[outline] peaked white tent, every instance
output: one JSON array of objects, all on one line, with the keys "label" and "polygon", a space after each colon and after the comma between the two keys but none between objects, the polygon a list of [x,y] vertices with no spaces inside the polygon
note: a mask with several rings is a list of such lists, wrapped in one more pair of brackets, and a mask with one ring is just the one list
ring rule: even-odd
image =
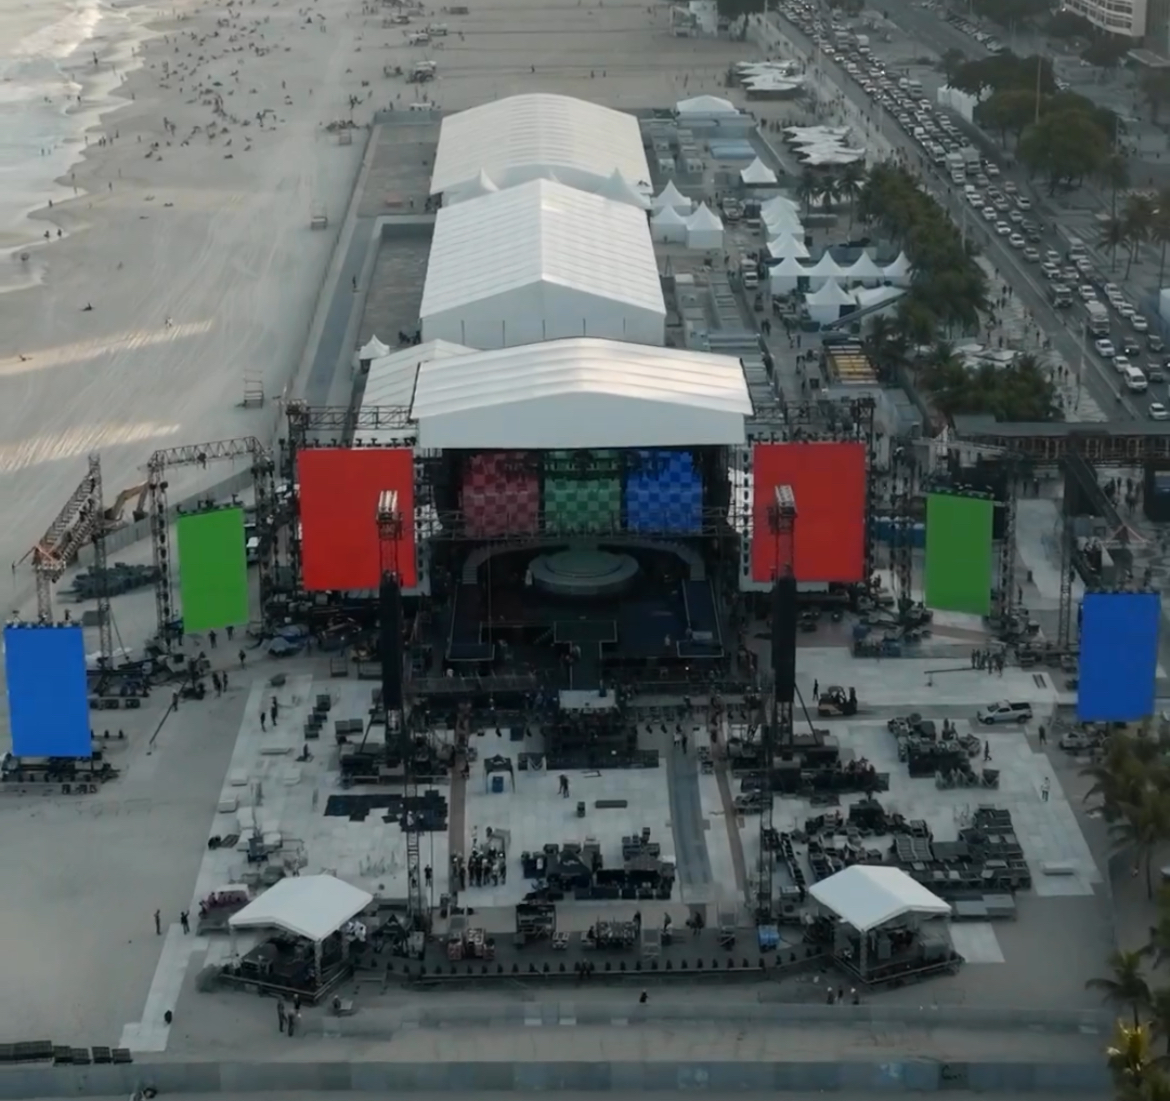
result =
[{"label": "peaked white tent", "polygon": [[768,251],[771,256],[778,259],[793,257],[800,259],[808,259],[809,251],[803,240],[790,233],[781,233],[768,243]]},{"label": "peaked white tent", "polygon": [[747,185],[773,185],[777,183],[777,177],[775,172],[767,166],[757,157],[747,166],[741,170],[740,174],[742,182]]},{"label": "peaked white tent", "polygon": [[739,115],[738,109],[728,100],[709,95],[702,95],[679,101],[676,105],[676,113],[681,117],[726,117]]},{"label": "peaked white tent", "polygon": [[770,268],[770,285],[771,293],[775,295],[788,293],[796,289],[798,279],[808,274],[808,270],[794,254],[781,259],[780,263]]},{"label": "peaked white tent", "polygon": [[651,217],[651,238],[657,241],[682,243],[687,240],[687,220],[672,206],[665,206]]},{"label": "peaked white tent", "polygon": [[783,196],[776,196],[761,204],[761,215],[766,219],[776,216],[781,217],[789,214],[799,216],[800,209],[799,204],[792,200]]},{"label": "peaked white tent", "polygon": [[811,318],[822,325],[836,321],[839,317],[843,306],[856,307],[856,300],[834,280],[828,278],[820,288],[807,296],[805,302]]},{"label": "peaked white tent", "polygon": [[611,200],[624,203],[645,210],[650,209],[650,203],[648,199],[625,179],[620,170],[615,168],[613,172],[602,185],[597,193]]},{"label": "peaked white tent", "polygon": [[651,205],[654,210],[661,210],[667,207],[689,214],[693,207],[692,200],[680,192],[673,180],[670,180],[659,195],[653,199]]},{"label": "peaked white tent", "polygon": [[358,350],[358,361],[366,363],[373,360],[382,358],[390,354],[390,348],[381,341],[376,335],[372,335],[369,341]]},{"label": "peaked white tent", "polygon": [[847,270],[848,279],[864,282],[875,282],[881,278],[884,273],[867,253],[863,252],[857,260]]},{"label": "peaked white tent", "polygon": [[913,879],[900,869],[888,866],[854,865],[823,880],[810,888],[811,895],[820,904],[833,912],[839,919],[859,932],[865,933],[896,919],[912,914],[927,917],[945,916],[951,913],[950,905]]},{"label": "peaked white tent", "polygon": [[477,175],[465,183],[452,188],[444,193],[444,205],[451,205],[497,192],[499,187],[484,170],[480,169]]},{"label": "peaked white tent", "polygon": [[822,255],[813,266],[807,269],[806,273],[810,278],[813,289],[819,288],[825,280],[838,281],[845,277],[845,270],[836,261],[827,250]]},{"label": "peaked white tent", "polygon": [[702,203],[686,222],[686,244],[689,249],[704,250],[712,250],[721,249],[723,245],[723,224],[720,218],[712,212],[706,204]]},{"label": "peaked white tent", "polygon": [[897,258],[883,269],[883,277],[896,283],[908,283],[911,272],[911,264],[903,251]]}]

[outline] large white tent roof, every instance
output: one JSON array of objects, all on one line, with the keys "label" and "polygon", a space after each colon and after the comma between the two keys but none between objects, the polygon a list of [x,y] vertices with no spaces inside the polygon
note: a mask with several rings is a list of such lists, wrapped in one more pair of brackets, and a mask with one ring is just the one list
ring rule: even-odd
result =
[{"label": "large white tent roof", "polygon": [[673,180],[669,180],[659,195],[653,198],[652,203],[653,209],[660,210],[666,207],[670,207],[681,210],[690,211],[693,205],[692,200],[680,192]]},{"label": "large white tent roof", "polygon": [[731,445],[744,442],[744,418],[753,412],[742,368],[737,358],[593,338],[573,338],[475,353],[424,366],[420,372],[412,412],[419,425],[419,445],[425,448],[529,449],[709,445]]},{"label": "large white tent roof", "polygon": [[598,184],[617,170],[634,187],[648,186],[650,176],[638,121],[631,115],[571,97],[549,94],[528,94],[509,97],[463,111],[443,119],[431,182],[431,195],[458,188],[478,180],[482,171],[501,189],[560,170],[566,179],[583,176],[594,178]]},{"label": "large white tent roof", "polygon": [[371,361],[362,401],[363,407],[410,407],[418,372],[423,363],[445,359],[469,353],[474,349],[441,340],[433,340],[422,344],[408,346]]},{"label": "large white tent roof", "polygon": [[775,184],[777,180],[776,173],[761,161],[760,157],[756,157],[753,162],[741,170],[740,174],[742,182],[746,184]]},{"label": "large white tent roof", "polygon": [[768,250],[771,256],[782,259],[792,257],[803,259],[809,257],[809,251],[803,240],[790,233],[781,233],[767,244]]},{"label": "large white tent roof", "polygon": [[232,929],[276,928],[318,943],[340,929],[369,905],[373,899],[372,895],[331,875],[323,874],[284,878],[228,919]]},{"label": "large white tent roof", "polygon": [[902,916],[913,913],[929,916],[948,915],[951,911],[950,905],[915,881],[901,869],[887,866],[853,865],[810,887],[810,893],[816,901],[837,915],[842,921],[863,933]]},{"label": "large white tent roof", "polygon": [[812,292],[806,297],[806,301],[809,306],[839,306],[856,304],[854,298],[833,279],[829,279],[817,290]]},{"label": "large white tent roof", "polygon": [[684,117],[689,116],[701,117],[706,116],[730,116],[739,114],[738,110],[733,103],[725,99],[710,95],[702,95],[678,101],[676,105],[677,114]]},{"label": "large white tent roof", "polygon": [[552,283],[661,314],[666,310],[645,213],[632,206],[541,179],[442,209],[437,216],[419,316],[424,318],[539,282]]}]

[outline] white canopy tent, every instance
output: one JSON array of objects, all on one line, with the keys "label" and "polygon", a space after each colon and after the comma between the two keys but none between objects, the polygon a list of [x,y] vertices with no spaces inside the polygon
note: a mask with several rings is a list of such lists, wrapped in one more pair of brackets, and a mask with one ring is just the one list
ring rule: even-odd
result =
[{"label": "white canopy tent", "polygon": [[825,251],[817,261],[805,271],[811,281],[810,285],[814,288],[819,288],[825,280],[842,280],[845,276],[844,271],[829,252]]},{"label": "white canopy tent", "polygon": [[777,177],[775,172],[767,166],[758,157],[740,171],[741,181],[746,185],[773,185],[777,183]]},{"label": "white canopy tent", "polygon": [[682,118],[712,118],[736,116],[741,112],[728,100],[709,95],[701,95],[693,98],[681,100],[676,103],[676,113]]},{"label": "white canopy tent", "polygon": [[761,205],[761,216],[768,220],[774,217],[783,217],[788,215],[799,216],[800,208],[798,202],[783,196],[774,196]]},{"label": "white canopy tent", "polygon": [[686,245],[688,249],[701,250],[717,250],[723,248],[723,224],[719,217],[713,213],[706,204],[702,203],[697,210],[687,221]]},{"label": "white canopy tent", "polygon": [[369,341],[358,350],[358,362],[367,362],[381,358],[390,353],[390,348],[379,339],[376,335],[372,335]]},{"label": "white canopy tent", "polygon": [[900,869],[887,866],[853,865],[810,887],[810,894],[821,905],[832,912],[842,921],[863,934],[899,918],[912,914],[929,917],[950,915],[951,906]]},{"label": "white canopy tent", "polygon": [[789,233],[782,233],[768,243],[768,251],[771,256],[778,259],[793,257],[800,259],[808,259],[809,251],[803,240]]},{"label": "white canopy tent", "polygon": [[652,208],[657,211],[669,207],[688,215],[693,209],[693,203],[691,199],[681,193],[672,179],[666,185],[661,193],[652,200]]},{"label": "white canopy tent", "polygon": [[599,195],[611,200],[627,204],[643,210],[649,210],[651,205],[649,199],[627,181],[619,169],[615,168],[613,172],[597,191]]},{"label": "white canopy tent", "polygon": [[329,874],[286,877],[229,918],[230,929],[277,929],[319,944],[363,911],[374,900],[371,894]]},{"label": "white canopy tent", "polygon": [[850,280],[862,282],[876,282],[883,277],[883,271],[867,253],[863,252],[859,257],[847,270],[847,274]]},{"label": "white canopy tent", "polygon": [[687,220],[673,206],[666,206],[653,215],[650,220],[651,236],[653,240],[662,242],[685,243],[687,236]]},{"label": "white canopy tent", "polygon": [[900,284],[909,282],[911,271],[911,264],[905,253],[901,252],[897,258],[883,269],[884,278]]},{"label": "white canopy tent", "polygon": [[829,324],[836,321],[840,317],[842,307],[856,307],[856,300],[834,280],[828,278],[820,288],[807,296],[805,302],[811,318],[819,324]]},{"label": "white canopy tent", "polygon": [[773,295],[783,295],[795,290],[801,277],[807,276],[808,270],[795,255],[790,255],[781,259],[780,263],[770,268],[770,290]]}]

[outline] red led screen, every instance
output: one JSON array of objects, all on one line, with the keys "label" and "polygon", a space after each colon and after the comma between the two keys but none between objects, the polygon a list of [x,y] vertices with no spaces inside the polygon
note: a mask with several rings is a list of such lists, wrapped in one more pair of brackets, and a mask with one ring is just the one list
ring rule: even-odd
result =
[{"label": "red led screen", "polygon": [[472,455],[465,470],[462,493],[462,509],[468,535],[477,538],[487,538],[505,535],[534,533],[538,530],[540,513],[540,482],[532,456],[524,452],[492,452]]},{"label": "red led screen", "polygon": [[866,473],[866,451],[863,443],[789,443],[755,445],[753,451],[753,534],[751,552],[752,580],[770,582],[776,570],[776,538],[769,530],[768,513],[777,486],[787,484],[793,488],[796,506],[794,569],[797,582],[857,582],[863,580],[864,558]]},{"label": "red led screen", "polygon": [[396,556],[387,559],[387,569],[397,566],[401,587],[409,589],[417,584],[414,529],[413,454],[411,449],[306,449],[297,454],[304,586],[311,591],[377,588],[381,580],[382,559],[376,515],[378,501],[382,491],[397,491],[403,526]]}]

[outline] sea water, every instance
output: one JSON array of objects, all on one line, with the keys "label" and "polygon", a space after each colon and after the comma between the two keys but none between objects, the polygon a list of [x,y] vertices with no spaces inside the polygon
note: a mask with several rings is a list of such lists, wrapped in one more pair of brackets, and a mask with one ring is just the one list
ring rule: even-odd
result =
[{"label": "sea water", "polygon": [[20,282],[21,250],[42,241],[46,223],[28,219],[29,213],[47,206],[48,201],[73,196],[73,188],[56,182],[67,177],[85,149],[85,133],[120,100],[116,93],[127,73],[137,66],[140,44],[147,35],[144,24],[150,13],[144,6],[100,0],[0,0],[0,252],[13,262],[0,266],[0,286]]}]

